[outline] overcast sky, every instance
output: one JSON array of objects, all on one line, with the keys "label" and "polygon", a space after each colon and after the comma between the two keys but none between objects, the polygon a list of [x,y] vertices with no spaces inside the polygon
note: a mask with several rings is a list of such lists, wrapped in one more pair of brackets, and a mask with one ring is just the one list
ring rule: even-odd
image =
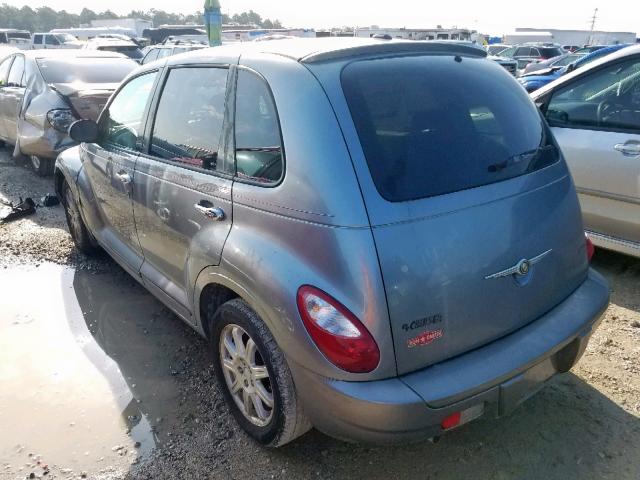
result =
[{"label": "overcast sky", "polygon": [[[562,0],[538,0],[534,2],[489,0],[328,0],[310,2],[303,0],[220,0],[225,13],[236,13],[252,9],[264,17],[280,19],[286,26],[319,28],[345,25],[356,26],[378,25],[388,27],[402,26],[432,28],[439,24],[445,27],[456,26],[479,30],[483,33],[499,35],[513,31],[517,27],[588,29],[594,8],[599,7],[596,29],[615,31],[640,31],[640,0],[611,0],[607,3],[589,0],[577,2]],[[191,13],[202,8],[205,0],[109,0],[22,0],[0,0],[13,5],[37,7],[45,4],[57,10],[64,9],[71,12],[79,12],[84,6],[99,11],[108,8],[120,14],[136,9],[155,8],[173,12]]]}]

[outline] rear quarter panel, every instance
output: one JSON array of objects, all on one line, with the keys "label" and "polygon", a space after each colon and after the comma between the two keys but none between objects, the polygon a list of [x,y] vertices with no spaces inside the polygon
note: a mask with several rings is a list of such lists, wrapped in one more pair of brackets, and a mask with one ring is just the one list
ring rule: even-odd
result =
[{"label": "rear quarter panel", "polygon": [[[278,111],[285,154],[285,176],[277,186],[265,187],[235,181],[233,188],[233,225],[224,249],[221,266],[207,269],[199,276],[195,300],[206,283],[221,283],[241,294],[265,321],[287,357],[304,367],[326,377],[349,380],[374,380],[396,375],[395,359],[383,285],[372,235],[362,197],[349,154],[330,103],[316,79],[303,65],[283,57],[254,54],[241,57],[240,64],[260,73],[270,85]],[[364,323],[377,342],[381,355],[380,365],[371,374],[350,374],[339,369],[326,360],[311,340],[297,311],[296,296],[299,287],[308,284],[320,288],[343,304]]]}]

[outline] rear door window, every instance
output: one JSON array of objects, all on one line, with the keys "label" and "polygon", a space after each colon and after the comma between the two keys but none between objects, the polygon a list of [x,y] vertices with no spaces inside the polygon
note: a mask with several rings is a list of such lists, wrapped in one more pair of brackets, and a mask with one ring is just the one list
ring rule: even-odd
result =
[{"label": "rear door window", "polygon": [[20,87],[25,86],[24,82],[25,60],[23,55],[17,55],[11,68],[7,82],[8,86]]},{"label": "rear door window", "polygon": [[58,39],[53,35],[45,35],[45,44],[48,45],[56,46],[60,45],[60,43]]},{"label": "rear door window", "polygon": [[209,170],[219,170],[217,163],[225,114],[226,89],[228,69],[218,68],[185,67],[171,70],[162,92],[158,107],[152,134],[150,153],[155,157],[193,167]]},{"label": "rear door window", "polygon": [[374,183],[383,198],[396,202],[435,196],[498,182],[531,172],[555,162],[559,156],[541,116],[526,94],[501,67],[488,60],[464,58],[460,63],[450,56],[430,56],[426,57],[406,57],[356,61],[347,66],[342,72],[342,86]]},{"label": "rear door window", "polygon": [[1,63],[0,64],[0,86],[3,86],[7,84],[7,79],[10,69],[11,65],[13,61],[13,57],[10,57],[6,59]]},{"label": "rear door window", "polygon": [[159,49],[152,49],[152,50],[148,52],[143,61],[143,65],[144,64],[154,61],[158,58]]},{"label": "rear door window", "polygon": [[279,123],[276,108],[269,87],[263,79],[251,71],[240,69],[238,73],[236,99],[235,130],[236,160],[236,169],[238,177],[264,184],[272,184],[279,181],[283,172],[283,153]]},{"label": "rear door window", "polygon": [[515,56],[521,56],[526,57],[531,56],[531,48],[529,47],[520,47],[519,49],[518,47],[515,53]]},{"label": "rear door window", "polygon": [[160,59],[171,55],[172,53],[172,48],[161,48],[160,50],[159,48],[158,57],[156,58]]}]

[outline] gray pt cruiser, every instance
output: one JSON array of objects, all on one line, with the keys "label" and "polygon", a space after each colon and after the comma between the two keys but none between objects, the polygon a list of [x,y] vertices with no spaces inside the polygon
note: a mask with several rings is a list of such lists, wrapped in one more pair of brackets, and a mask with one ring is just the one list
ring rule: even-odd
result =
[{"label": "gray pt cruiser", "polygon": [[476,48],[455,44],[357,39],[312,39],[265,42],[196,51],[151,63],[130,74],[110,100],[97,123],[82,120],[71,126],[70,135],[82,144],[58,156],[55,183],[65,206],[70,230],[78,249],[91,254],[99,245],[143,285],[210,342],[217,374],[231,409],[240,425],[262,445],[281,446],[313,427],[338,438],[383,443],[436,437],[482,415],[506,415],[557,373],[567,372],[579,359],[609,302],[606,280],[588,267],[593,248],[585,238],[576,191],[560,150],[541,115],[515,80]]}]

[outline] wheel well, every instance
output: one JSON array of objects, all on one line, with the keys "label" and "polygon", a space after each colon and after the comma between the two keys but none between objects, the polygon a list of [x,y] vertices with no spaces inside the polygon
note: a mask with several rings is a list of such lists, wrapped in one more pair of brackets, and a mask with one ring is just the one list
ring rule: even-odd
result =
[{"label": "wheel well", "polygon": [[200,304],[200,316],[203,329],[207,337],[209,337],[214,316],[220,306],[228,301],[240,297],[237,293],[228,288],[218,284],[209,284],[201,291],[199,306]]},{"label": "wheel well", "polygon": [[55,189],[56,194],[57,194],[61,201],[62,201],[62,193],[63,186],[65,182],[65,179],[64,175],[60,169],[56,169],[54,173]]}]

